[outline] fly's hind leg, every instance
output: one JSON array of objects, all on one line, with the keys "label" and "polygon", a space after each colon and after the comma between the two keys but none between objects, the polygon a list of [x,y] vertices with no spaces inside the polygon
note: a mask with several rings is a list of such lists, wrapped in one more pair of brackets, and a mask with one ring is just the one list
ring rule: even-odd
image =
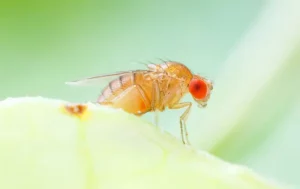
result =
[{"label": "fly's hind leg", "polygon": [[182,103],[178,103],[173,105],[168,108],[173,109],[178,109],[182,108],[187,107],[187,108],[184,113],[180,116],[180,123],[181,135],[183,144],[187,144],[190,145],[189,139],[188,138],[188,134],[186,126],[186,121],[188,117],[191,107],[192,103],[190,102],[184,102]]},{"label": "fly's hind leg", "polygon": [[143,101],[145,105],[149,105],[150,104],[151,106],[150,101],[146,95],[145,92],[141,86],[137,84],[135,84],[134,87],[136,87],[140,94]]},{"label": "fly's hind leg", "polygon": [[151,104],[151,108],[154,113],[154,123],[157,127],[158,125],[158,113],[157,106],[161,105],[160,104],[160,92],[159,85],[157,81],[153,81],[152,95]]}]

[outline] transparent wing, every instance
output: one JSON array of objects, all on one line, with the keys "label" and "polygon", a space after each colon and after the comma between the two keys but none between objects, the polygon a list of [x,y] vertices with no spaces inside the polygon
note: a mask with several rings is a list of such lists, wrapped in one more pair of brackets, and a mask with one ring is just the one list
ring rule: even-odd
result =
[{"label": "transparent wing", "polygon": [[77,80],[66,82],[64,83],[68,85],[81,86],[90,86],[106,84],[114,79],[123,75],[132,74],[138,72],[148,72],[145,70],[133,70],[135,71],[130,71],[118,72],[110,74],[101,75],[85,78]]}]

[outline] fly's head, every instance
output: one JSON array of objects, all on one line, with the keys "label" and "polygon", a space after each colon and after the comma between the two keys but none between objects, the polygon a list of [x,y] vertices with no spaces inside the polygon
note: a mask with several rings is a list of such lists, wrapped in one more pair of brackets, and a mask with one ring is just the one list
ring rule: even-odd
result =
[{"label": "fly's head", "polygon": [[194,99],[198,104],[198,107],[206,107],[207,103],[208,99],[209,100],[211,92],[213,89],[213,85],[211,81],[205,78],[198,75],[194,75],[192,79],[190,80],[189,85],[189,91]]}]

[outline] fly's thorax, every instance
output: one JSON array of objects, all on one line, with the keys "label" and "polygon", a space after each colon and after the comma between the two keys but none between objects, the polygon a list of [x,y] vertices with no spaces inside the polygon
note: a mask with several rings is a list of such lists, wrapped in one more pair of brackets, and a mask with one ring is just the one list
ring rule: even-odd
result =
[{"label": "fly's thorax", "polygon": [[184,65],[182,63],[171,61],[166,61],[161,64],[148,64],[149,71],[150,70],[154,72],[165,74],[171,77],[176,78],[182,81],[186,81],[187,84],[191,78],[192,80],[193,75],[189,69]]},{"label": "fly's thorax", "polygon": [[160,86],[162,90],[162,97],[161,101],[163,106],[167,106],[168,107],[180,101],[183,96],[188,93],[188,85],[185,81],[181,81],[175,78],[171,78],[168,85],[166,82]]},{"label": "fly's thorax", "polygon": [[161,110],[165,109],[164,108],[176,103],[188,92],[188,85],[193,76],[193,75],[189,69],[184,65],[180,63],[176,62],[168,61],[170,62],[165,62],[161,64],[149,64],[148,67],[150,71],[152,71],[152,75],[159,84],[160,92],[160,105],[158,108]]}]

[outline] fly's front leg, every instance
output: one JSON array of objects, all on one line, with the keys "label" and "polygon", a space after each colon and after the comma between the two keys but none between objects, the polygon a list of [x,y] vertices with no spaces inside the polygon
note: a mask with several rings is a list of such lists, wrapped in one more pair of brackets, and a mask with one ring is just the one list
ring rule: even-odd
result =
[{"label": "fly's front leg", "polygon": [[188,137],[188,134],[186,126],[186,121],[190,111],[192,103],[190,102],[184,102],[182,103],[178,103],[173,105],[168,108],[173,109],[178,109],[182,108],[187,107],[187,108],[184,113],[180,116],[180,125],[182,141],[185,144],[191,145],[190,144]]}]

